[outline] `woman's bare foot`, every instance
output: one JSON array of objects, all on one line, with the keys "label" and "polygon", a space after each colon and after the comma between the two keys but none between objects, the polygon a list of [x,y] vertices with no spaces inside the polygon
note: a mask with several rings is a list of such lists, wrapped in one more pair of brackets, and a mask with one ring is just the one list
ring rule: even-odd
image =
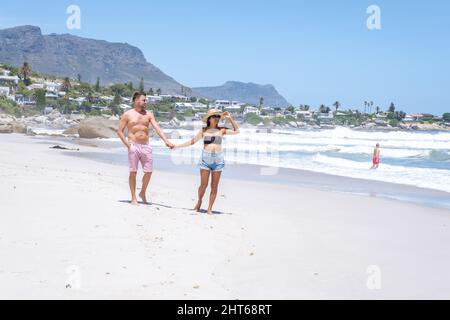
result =
[{"label": "woman's bare foot", "polygon": [[197,212],[200,212],[201,211],[201,207],[202,201],[198,201],[196,205],[193,210]]},{"label": "woman's bare foot", "polygon": [[148,204],[145,193],[142,193],[142,191],[139,195],[139,196],[142,200],[144,204]]},{"label": "woman's bare foot", "polygon": [[131,205],[135,206],[138,205],[138,202],[136,198],[135,198],[131,200]]},{"label": "woman's bare foot", "polygon": [[212,209],[209,209],[207,213],[209,215],[213,215],[213,213]]}]

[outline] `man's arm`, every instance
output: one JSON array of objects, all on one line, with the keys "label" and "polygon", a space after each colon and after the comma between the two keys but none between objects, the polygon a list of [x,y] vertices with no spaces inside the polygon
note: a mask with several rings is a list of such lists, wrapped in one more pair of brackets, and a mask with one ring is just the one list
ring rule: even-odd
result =
[{"label": "man's arm", "polygon": [[123,144],[129,148],[130,148],[130,145],[124,134],[124,130],[127,126],[128,122],[128,118],[127,113],[124,113],[121,117],[119,124],[118,132],[117,133]]},{"label": "man's arm", "polygon": [[161,137],[161,139],[165,142],[166,146],[172,149],[174,146],[167,138],[164,133],[159,126],[153,114],[154,113],[149,112],[150,122],[152,125],[157,134]]}]

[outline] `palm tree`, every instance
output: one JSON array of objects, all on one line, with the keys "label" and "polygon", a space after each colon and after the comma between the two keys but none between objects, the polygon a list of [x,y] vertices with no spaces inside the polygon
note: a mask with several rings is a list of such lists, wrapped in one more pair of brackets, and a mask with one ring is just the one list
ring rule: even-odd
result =
[{"label": "palm tree", "polygon": [[367,109],[368,102],[366,101],[364,101],[365,108],[364,109],[364,113],[366,113]]},{"label": "palm tree", "polygon": [[70,90],[72,86],[69,78],[67,77],[65,77],[62,85],[62,91],[66,92],[66,96],[67,94]]},{"label": "palm tree", "polygon": [[29,62],[24,62],[19,74],[24,82],[26,86],[30,84],[30,80],[29,78],[32,73],[32,71],[28,63]]},{"label": "palm tree", "polygon": [[336,114],[338,110],[341,106],[341,105],[339,101],[337,101],[332,105],[335,106],[336,112]]},{"label": "palm tree", "polygon": [[144,79],[145,78],[141,77],[139,86],[139,90],[140,92],[144,92]]},{"label": "palm tree", "polygon": [[98,92],[100,91],[100,79],[98,76],[96,80],[95,91]]},{"label": "palm tree", "polygon": [[261,109],[264,104],[264,97],[260,97],[259,104],[259,106]]},{"label": "palm tree", "polygon": [[89,103],[93,103],[94,99],[93,93],[91,89],[88,91],[87,98],[87,100]]},{"label": "palm tree", "polygon": [[392,102],[389,107],[389,111],[390,113],[394,113],[395,111],[395,106],[393,102]]}]

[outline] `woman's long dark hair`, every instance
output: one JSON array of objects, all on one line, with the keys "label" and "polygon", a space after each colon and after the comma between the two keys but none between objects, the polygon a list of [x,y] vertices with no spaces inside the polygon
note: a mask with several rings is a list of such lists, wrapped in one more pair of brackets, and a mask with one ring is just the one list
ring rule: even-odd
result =
[{"label": "woman's long dark hair", "polygon": [[[209,118],[208,116],[207,123],[206,129],[205,127],[203,130],[204,131],[206,131],[209,127],[210,129],[211,124],[210,123],[210,119],[212,116],[210,116]],[[217,129],[221,129],[222,128],[218,126],[218,125],[220,121],[220,119],[217,123]]]}]

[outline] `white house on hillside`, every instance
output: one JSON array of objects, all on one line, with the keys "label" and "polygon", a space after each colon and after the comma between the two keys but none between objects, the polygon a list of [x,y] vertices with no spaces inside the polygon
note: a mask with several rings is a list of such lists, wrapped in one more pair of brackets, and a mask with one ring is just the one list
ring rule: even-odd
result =
[{"label": "white house on hillside", "polygon": [[0,95],[8,96],[10,93],[10,88],[8,87],[0,87]]},{"label": "white house on hillside", "polygon": [[192,103],[182,102],[176,102],[178,103],[174,103],[173,106],[174,110],[178,111],[185,110],[192,110],[194,109],[194,105]]},{"label": "white house on hillside", "polygon": [[41,89],[45,89],[45,84],[43,83],[34,83],[30,85],[26,88],[29,90]]},{"label": "white house on hillside", "polygon": [[52,82],[48,81],[44,83],[45,88],[47,92],[58,93],[62,86],[62,84],[57,82]]},{"label": "white house on hillside", "polygon": [[178,111],[187,110],[198,110],[207,109],[207,105],[197,102],[193,103],[183,102],[178,102],[173,104],[174,110]]},{"label": "white house on hillside", "polygon": [[423,118],[425,116],[422,114],[410,114],[409,116],[413,118],[415,122],[416,121],[417,121]]},{"label": "white house on hillside", "polygon": [[406,115],[404,119],[401,121],[406,122],[411,122],[415,121],[414,117],[412,115],[408,114],[409,115]]},{"label": "white house on hillside", "polygon": [[235,108],[239,107],[240,108],[246,104],[238,101],[222,100],[216,100],[214,104],[214,108],[219,110],[223,110],[223,111],[228,108]]},{"label": "white house on hillside", "polygon": [[1,67],[0,68],[0,76],[9,76],[11,72],[11,71],[4,69]]},{"label": "white house on hillside", "polygon": [[162,102],[163,101],[163,97],[162,96],[150,95],[146,97],[150,103]]},{"label": "white house on hillside", "polygon": [[321,122],[319,123],[329,123],[333,120],[334,116],[332,112],[328,112],[330,113],[318,113],[317,119]]},{"label": "white house on hillside", "polygon": [[17,76],[1,75],[0,78],[0,84],[10,85],[14,85],[17,86],[19,82],[19,77]]},{"label": "white house on hillside", "polygon": [[243,114],[246,115],[250,114],[251,113],[255,114],[259,116],[261,113],[259,109],[255,107],[251,106],[248,106],[244,108]]},{"label": "white house on hillside", "polygon": [[305,120],[313,119],[312,118],[313,115],[311,111],[305,110],[296,110],[295,112],[296,116],[303,116]]},{"label": "white house on hillside", "polygon": [[33,97],[29,97],[21,94],[19,94],[15,96],[15,102],[20,105],[23,106],[31,106],[35,104],[36,103]]},{"label": "white house on hillside", "polygon": [[236,113],[240,113],[242,108],[240,105],[230,105],[232,106],[225,107],[221,110],[225,112]]},{"label": "white house on hillside", "polygon": [[129,105],[125,104],[120,104],[119,107],[125,112],[132,109],[133,108]]},{"label": "white house on hillside", "polygon": [[176,99],[184,101],[186,101],[186,102],[190,100],[190,98],[186,96],[178,95],[177,95],[162,94],[157,97],[172,99]]},{"label": "white house on hillside", "polygon": [[51,99],[57,99],[59,96],[56,94],[48,92],[48,93],[45,94],[45,97]]}]

